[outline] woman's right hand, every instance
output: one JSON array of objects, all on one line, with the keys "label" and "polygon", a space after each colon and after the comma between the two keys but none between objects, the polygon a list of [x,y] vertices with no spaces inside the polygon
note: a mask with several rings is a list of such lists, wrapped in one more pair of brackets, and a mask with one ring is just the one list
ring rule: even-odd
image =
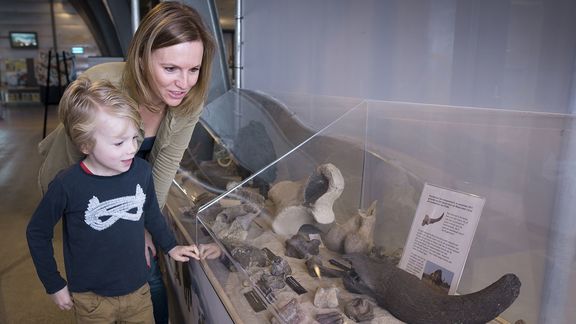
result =
[{"label": "woman's right hand", "polygon": [[73,302],[67,286],[66,286],[59,291],[55,293],[50,295],[50,297],[57,306],[62,310],[70,310],[73,306]]},{"label": "woman's right hand", "polygon": [[156,256],[156,249],[154,244],[152,238],[151,234],[146,230],[145,231],[145,255],[146,263],[149,269],[151,266],[151,258]]}]

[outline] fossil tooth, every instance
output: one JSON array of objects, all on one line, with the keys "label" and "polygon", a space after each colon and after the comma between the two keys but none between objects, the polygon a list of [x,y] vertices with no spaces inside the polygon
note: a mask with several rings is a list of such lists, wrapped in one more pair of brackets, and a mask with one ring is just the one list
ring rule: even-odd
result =
[{"label": "fossil tooth", "polygon": [[445,295],[434,290],[416,277],[398,268],[387,260],[376,260],[360,254],[351,254],[344,257],[352,263],[354,270],[348,274],[357,274],[357,278],[349,276],[344,278],[345,287],[349,290],[366,294],[372,296],[380,306],[387,310],[401,321],[413,324],[426,324],[430,323],[445,324],[459,323],[463,324],[488,323],[508,308],[519,295],[521,283],[518,277],[513,274],[506,274],[489,286],[479,291],[464,295]]}]

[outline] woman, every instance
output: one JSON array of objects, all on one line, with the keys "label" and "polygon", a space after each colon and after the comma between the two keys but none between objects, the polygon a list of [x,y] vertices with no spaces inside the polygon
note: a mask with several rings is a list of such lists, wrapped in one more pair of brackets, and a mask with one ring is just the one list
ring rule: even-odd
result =
[{"label": "woman", "polygon": [[[144,140],[140,148],[139,155],[147,159],[152,166],[155,188],[160,208],[164,206],[170,185],[175,175],[184,152],[188,145],[197,122],[202,111],[203,103],[207,95],[215,45],[212,37],[203,23],[200,15],[193,9],[179,2],[166,1],[157,5],[143,18],[130,44],[126,63],[106,63],[94,66],[82,74],[93,80],[106,79],[114,83],[129,94],[139,105],[139,111],[142,117]],[[82,157],[60,125],[39,144],[39,152],[44,160],[39,171],[39,182],[42,192],[46,192],[47,186],[59,171],[80,160]],[[167,322],[167,314],[165,292],[158,267],[152,261],[150,283],[154,306],[154,311],[157,323]],[[220,252],[215,246],[210,246],[205,250],[203,258],[217,258]],[[147,240],[150,248],[155,255],[154,245]]]}]

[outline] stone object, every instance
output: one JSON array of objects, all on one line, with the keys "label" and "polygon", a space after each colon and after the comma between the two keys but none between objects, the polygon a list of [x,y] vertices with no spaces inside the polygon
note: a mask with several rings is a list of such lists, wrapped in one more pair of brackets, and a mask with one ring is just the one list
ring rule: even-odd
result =
[{"label": "stone object", "polygon": [[346,315],[350,318],[356,322],[360,322],[372,320],[374,317],[374,313],[373,306],[367,299],[363,298],[355,298],[347,302],[344,308]]},{"label": "stone object", "polygon": [[323,288],[319,287],[316,291],[314,298],[314,305],[319,308],[335,308],[339,306],[338,297],[339,289],[335,287],[327,288]]},{"label": "stone object", "polygon": [[285,281],[283,276],[276,276],[271,274],[263,273],[258,283],[258,285],[263,289],[261,290],[266,290],[263,288],[270,288],[274,290],[283,289],[286,285]]},{"label": "stone object", "polygon": [[287,180],[285,181],[280,181],[274,184],[270,189],[268,193],[268,198],[274,205],[277,213],[289,206],[303,205],[304,202],[302,194],[302,189],[305,183],[305,180],[295,181],[291,181]]},{"label": "stone object", "polygon": [[316,315],[315,320],[320,324],[340,324],[344,323],[344,319],[342,314],[337,311],[332,311],[334,312],[325,313]]},{"label": "stone object", "polygon": [[256,247],[251,246],[237,243],[230,244],[224,243],[230,251],[232,257],[241,265],[243,269],[246,269],[254,267],[266,267],[270,265],[270,263],[267,257],[265,252],[260,249]]},{"label": "stone object", "polygon": [[311,256],[306,260],[305,264],[309,274],[313,277],[318,277],[339,278],[344,276],[346,272],[339,270],[330,268],[323,266],[323,262],[319,256]]},{"label": "stone object", "polygon": [[278,324],[282,323],[291,324],[300,324],[303,320],[305,316],[304,315],[298,304],[298,302],[295,298],[292,299],[285,305],[280,309],[278,314],[281,318],[281,321],[275,318],[274,317],[271,321],[272,324]]},{"label": "stone object", "polygon": [[305,186],[304,197],[304,203],[306,206],[310,206],[314,204],[318,199],[328,191],[329,187],[329,179],[319,171],[315,171],[308,179]]},{"label": "stone object", "polygon": [[309,240],[309,239],[301,235],[294,235],[289,239],[285,242],[286,248],[285,254],[288,256],[300,259],[304,259],[311,255],[319,255],[319,249],[320,241],[316,239]]},{"label": "stone object", "polygon": [[377,303],[401,321],[413,324],[422,324],[435,323],[439,324],[460,323],[488,323],[504,311],[515,301],[519,294],[521,283],[517,276],[513,274],[506,274],[494,283],[483,289],[474,293],[463,295],[446,295],[437,291],[416,277],[397,267],[385,259],[374,259],[362,254],[351,254],[344,257],[351,263],[354,270],[350,272],[343,278],[344,286],[350,291],[367,295],[373,297]]},{"label": "stone object", "polygon": [[244,241],[247,237],[249,228],[252,222],[260,213],[260,209],[251,204],[241,204],[233,207],[226,208],[217,215],[212,226],[212,230],[220,240]]},{"label": "stone object", "polygon": [[327,248],[335,252],[347,254],[350,253],[361,253],[368,254],[373,246],[373,235],[375,223],[375,208],[377,201],[374,201],[367,210],[359,210],[355,216],[349,219],[343,224],[334,223],[322,239]]},{"label": "stone object", "polygon": [[281,257],[277,256],[272,259],[272,263],[270,269],[271,274],[275,276],[286,276],[292,274],[292,270],[288,262],[284,259]]}]

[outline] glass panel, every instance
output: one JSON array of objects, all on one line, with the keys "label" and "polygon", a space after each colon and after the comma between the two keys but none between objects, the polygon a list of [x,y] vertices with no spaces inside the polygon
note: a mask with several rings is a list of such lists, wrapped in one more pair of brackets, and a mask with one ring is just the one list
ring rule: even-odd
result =
[{"label": "glass panel", "polygon": [[[506,273],[515,273],[522,282],[521,292],[517,300],[502,316],[512,322],[521,318],[528,323],[575,322],[576,310],[568,306],[566,296],[574,297],[575,271],[573,260],[576,228],[570,220],[574,211],[565,214],[560,211],[561,195],[573,192],[574,183],[573,154],[574,120],[572,116],[403,103],[369,102],[368,129],[369,146],[366,173],[372,175],[365,183],[364,204],[376,199],[382,200],[376,231],[386,234],[377,236],[377,243],[391,250],[403,247],[411,225],[422,184],[426,182],[485,197],[486,201],[462,277],[459,292],[469,293],[485,287]],[[568,234],[558,227],[558,223],[571,226]]]},{"label": "glass panel", "polygon": [[[290,316],[285,308],[294,298],[301,316],[309,318],[332,311],[344,314],[346,306],[354,297],[365,297],[373,304],[375,319],[393,323],[397,320],[385,309],[386,304],[367,293],[352,293],[344,284],[352,275],[343,252],[356,248],[375,258],[398,262],[411,227],[423,187],[427,183],[484,197],[486,201],[457,291],[461,295],[480,291],[508,272],[517,275],[522,283],[519,298],[493,322],[503,323],[523,320],[528,323],[571,323],[576,321],[576,311],[568,302],[575,294],[576,219],[572,217],[574,208],[576,145],[573,116],[564,115],[402,103],[250,92],[231,92],[215,101],[203,119],[216,143],[216,156],[228,157],[216,163],[244,166],[249,172],[215,177],[221,182],[216,189],[199,176],[197,170],[183,168],[177,176],[168,204],[179,224],[197,242],[215,242],[222,248],[226,259],[207,262],[206,271],[215,273],[213,284],[233,318],[246,322],[268,322],[271,316],[288,322]],[[254,122],[261,124],[274,148],[274,157],[251,165],[253,156],[266,151],[264,144],[251,151],[238,138],[242,128]],[[318,288],[338,288],[338,306],[328,309],[314,304]],[[355,245],[345,245],[352,232],[338,238],[337,229],[354,224],[361,241]],[[286,264],[290,265],[291,275],[307,292],[300,295],[286,283]],[[247,298],[259,298],[267,310],[254,311]],[[316,303],[335,302],[328,297]],[[365,220],[373,216],[373,227]]]}]

